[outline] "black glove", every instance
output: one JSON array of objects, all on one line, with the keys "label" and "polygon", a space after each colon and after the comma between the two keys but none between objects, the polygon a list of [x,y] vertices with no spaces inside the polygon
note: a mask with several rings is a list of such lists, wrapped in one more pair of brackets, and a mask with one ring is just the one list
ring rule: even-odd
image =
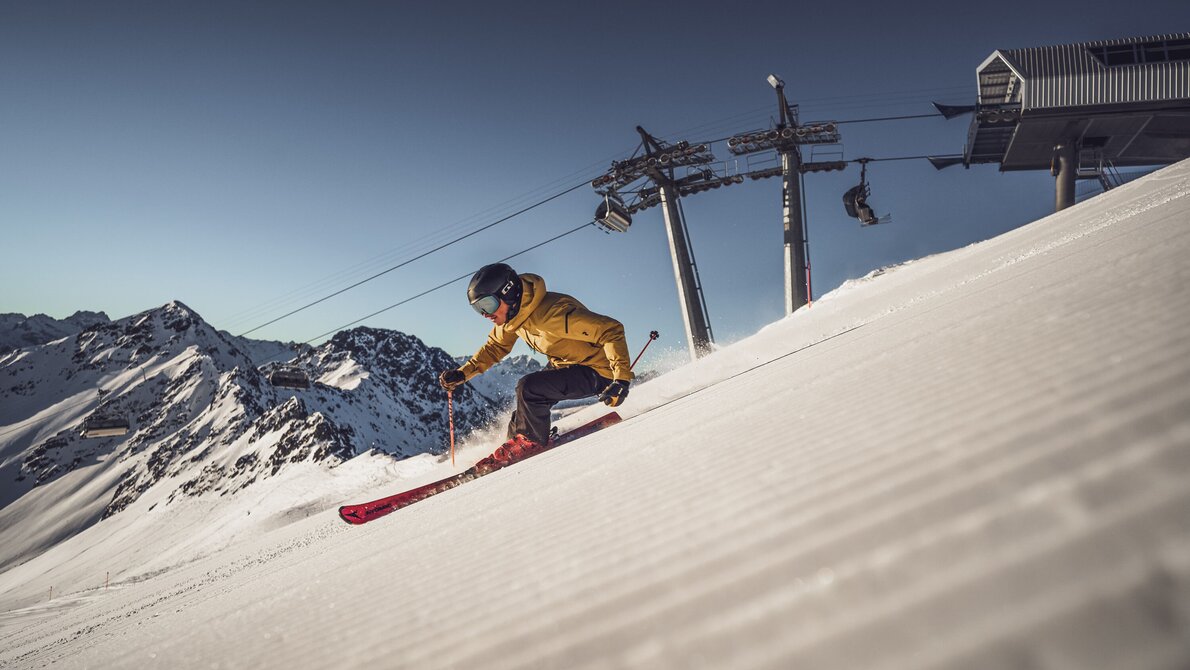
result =
[{"label": "black glove", "polygon": [[615,380],[609,384],[599,396],[599,400],[611,407],[619,406],[627,396],[629,391],[629,382],[624,380]]},{"label": "black glove", "polygon": [[449,391],[463,384],[467,379],[460,369],[451,369],[445,371],[440,374],[439,379],[441,386],[445,389]]}]

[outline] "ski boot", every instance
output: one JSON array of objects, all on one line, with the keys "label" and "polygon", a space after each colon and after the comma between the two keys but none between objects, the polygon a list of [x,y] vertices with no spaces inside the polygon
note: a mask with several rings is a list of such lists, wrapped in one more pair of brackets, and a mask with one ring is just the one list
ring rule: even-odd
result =
[{"label": "ski boot", "polygon": [[513,438],[507,441],[499,447],[489,456],[478,462],[475,467],[483,474],[502,468],[541,452],[545,449],[539,444],[527,438],[522,434],[518,434]]}]

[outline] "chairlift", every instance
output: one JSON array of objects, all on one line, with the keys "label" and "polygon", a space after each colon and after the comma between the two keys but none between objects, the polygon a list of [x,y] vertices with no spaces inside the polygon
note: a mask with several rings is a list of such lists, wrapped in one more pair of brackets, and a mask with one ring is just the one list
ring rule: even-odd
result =
[{"label": "chairlift", "polygon": [[889,217],[878,218],[866,200],[870,195],[870,187],[866,181],[866,165],[871,159],[864,159],[857,160],[861,165],[861,182],[847,191],[842,198],[847,214],[852,217],[860,220],[862,227],[887,222]]},{"label": "chairlift", "polygon": [[92,438],[116,436],[121,436],[127,433],[130,427],[128,420],[123,418],[106,417],[97,415],[93,415],[85,419],[82,430],[82,436],[85,438]]},{"label": "chairlift", "polygon": [[631,224],[631,216],[621,199],[611,191],[604,196],[604,201],[598,206],[594,217],[601,227],[610,232],[626,232]]},{"label": "chairlift", "polygon": [[304,371],[292,366],[278,367],[270,374],[269,379],[270,383],[279,388],[303,390],[310,388],[310,381],[308,376]]}]

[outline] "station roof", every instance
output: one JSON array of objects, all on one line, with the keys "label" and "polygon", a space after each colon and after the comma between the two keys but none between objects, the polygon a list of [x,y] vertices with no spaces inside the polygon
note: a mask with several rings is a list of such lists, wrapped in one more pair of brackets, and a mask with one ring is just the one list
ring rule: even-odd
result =
[{"label": "station roof", "polygon": [[1190,157],[1190,33],[1173,34],[1043,47],[994,51],[977,69],[978,99],[964,154],[964,163],[999,163],[1002,171],[1049,168],[1056,143],[1076,142],[1082,150],[1090,150],[1116,166],[1161,165]]}]

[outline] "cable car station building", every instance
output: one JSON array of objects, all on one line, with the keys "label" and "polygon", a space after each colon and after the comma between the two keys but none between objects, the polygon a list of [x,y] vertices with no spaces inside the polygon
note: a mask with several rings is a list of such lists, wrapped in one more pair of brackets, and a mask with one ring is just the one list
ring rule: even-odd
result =
[{"label": "cable car station building", "polygon": [[1122,167],[1166,165],[1190,157],[1190,32],[1163,36],[1121,39],[1057,46],[994,51],[977,69],[978,101],[974,107],[936,106],[948,118],[974,111],[962,159],[931,159],[937,169],[960,163],[969,168],[971,164],[999,163],[1001,171],[1049,169],[1056,179],[1056,210],[1074,204],[1076,178],[1094,178],[1111,187],[1105,174]]}]

